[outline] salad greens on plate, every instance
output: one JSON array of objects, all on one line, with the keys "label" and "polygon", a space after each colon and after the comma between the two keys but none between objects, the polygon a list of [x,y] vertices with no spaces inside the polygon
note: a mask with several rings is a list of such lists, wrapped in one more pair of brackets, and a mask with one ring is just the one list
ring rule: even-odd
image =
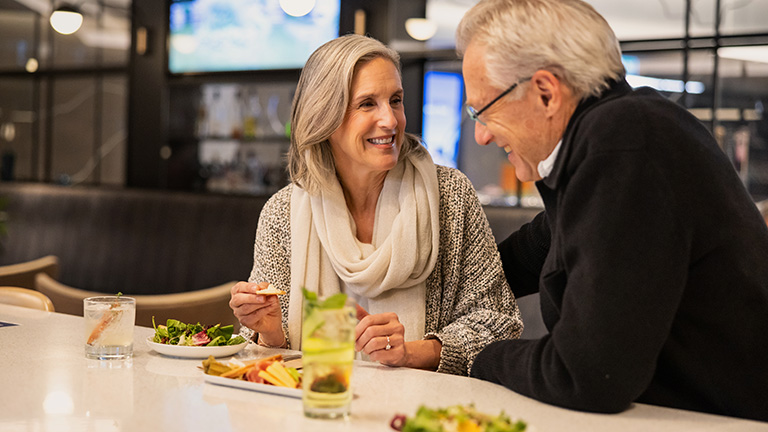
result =
[{"label": "salad greens on plate", "polygon": [[521,420],[514,421],[502,412],[497,416],[493,416],[477,411],[473,405],[465,406],[458,405],[442,409],[432,409],[421,405],[415,416],[409,418],[403,415],[397,415],[392,419],[391,426],[394,430],[405,432],[524,432],[527,428],[527,424]]},{"label": "salad greens on plate", "polygon": [[222,326],[218,324],[211,326],[203,325],[199,323],[193,324],[187,324],[174,319],[168,319],[165,325],[157,325],[153,316],[152,322],[155,330],[155,334],[152,341],[158,343],[170,345],[189,346],[206,346],[210,347],[217,346],[235,345],[247,342],[242,336],[238,335],[233,337],[234,330],[233,325]]}]

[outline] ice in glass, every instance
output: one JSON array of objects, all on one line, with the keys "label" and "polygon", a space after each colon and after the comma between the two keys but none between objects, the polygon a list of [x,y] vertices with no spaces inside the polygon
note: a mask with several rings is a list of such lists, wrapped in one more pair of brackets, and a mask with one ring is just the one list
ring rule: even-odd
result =
[{"label": "ice in glass", "polygon": [[84,299],[85,339],[85,353],[87,358],[105,360],[131,358],[133,351],[133,334],[135,319],[135,299],[121,296],[103,296],[101,297],[92,297]]}]

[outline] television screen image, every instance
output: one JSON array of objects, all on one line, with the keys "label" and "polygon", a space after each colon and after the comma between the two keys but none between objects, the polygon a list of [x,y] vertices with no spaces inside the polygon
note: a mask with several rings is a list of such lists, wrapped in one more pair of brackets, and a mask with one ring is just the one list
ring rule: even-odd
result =
[{"label": "television screen image", "polygon": [[322,44],[338,36],[339,30],[340,0],[317,0],[313,9],[306,15],[299,17],[288,15],[281,7],[278,0],[171,0],[170,9],[168,68],[173,74],[262,70],[297,69],[303,67],[310,54]]},{"label": "television screen image", "polygon": [[436,71],[429,71],[425,73],[424,84],[422,137],[433,160],[436,164],[456,168],[458,160],[458,149],[461,133],[461,126],[463,99],[463,85],[461,73]]}]

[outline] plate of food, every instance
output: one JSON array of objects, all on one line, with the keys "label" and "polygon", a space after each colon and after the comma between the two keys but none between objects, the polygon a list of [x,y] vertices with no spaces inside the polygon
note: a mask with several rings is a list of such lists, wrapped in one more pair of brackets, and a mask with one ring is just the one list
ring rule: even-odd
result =
[{"label": "plate of food", "polygon": [[209,356],[220,357],[232,356],[247,346],[248,341],[239,335],[233,335],[233,325],[224,326],[218,325],[186,324],[174,319],[168,319],[166,325],[156,325],[153,318],[153,325],[155,329],[155,334],[147,338],[147,344],[153,350],[163,355],[184,358],[208,358]]},{"label": "plate of food", "polygon": [[212,384],[253,391],[272,394],[300,399],[302,397],[300,364],[295,367],[288,366],[289,363],[296,364],[279,354],[263,359],[245,362],[232,358],[226,363],[219,362],[213,356],[204,361],[201,368],[204,373],[204,381]]}]

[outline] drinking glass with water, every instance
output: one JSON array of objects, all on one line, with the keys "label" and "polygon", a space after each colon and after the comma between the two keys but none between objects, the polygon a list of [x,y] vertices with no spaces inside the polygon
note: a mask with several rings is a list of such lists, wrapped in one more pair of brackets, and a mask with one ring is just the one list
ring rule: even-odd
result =
[{"label": "drinking glass with water", "polygon": [[119,359],[125,359],[131,357],[133,353],[133,335],[135,319],[135,298],[120,296],[99,296],[84,299],[85,339],[85,353],[87,358],[104,360]]}]

